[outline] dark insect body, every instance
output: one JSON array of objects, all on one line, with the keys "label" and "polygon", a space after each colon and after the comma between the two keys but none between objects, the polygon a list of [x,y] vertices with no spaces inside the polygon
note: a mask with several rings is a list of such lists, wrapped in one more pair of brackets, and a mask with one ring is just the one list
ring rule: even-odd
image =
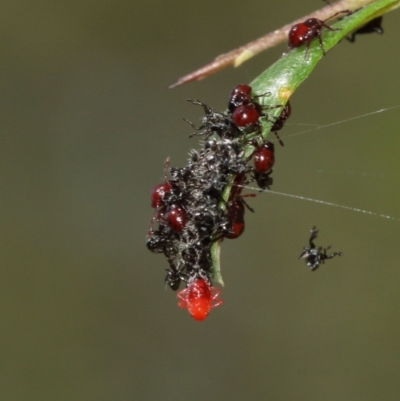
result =
[{"label": "dark insect body", "polygon": [[325,263],[325,260],[331,259],[337,256],[343,256],[343,252],[335,252],[327,256],[327,250],[330,249],[330,246],[326,247],[316,247],[314,241],[317,237],[319,231],[318,231],[315,226],[310,230],[309,247],[305,247],[303,252],[298,257],[304,259],[306,263],[310,268],[311,271],[315,271],[320,265]]},{"label": "dark insect body", "polygon": [[170,160],[171,159],[167,158],[164,163],[164,182],[160,184],[155,185],[152,190],[151,193],[151,207],[154,208],[158,208],[162,206],[163,206],[163,202],[166,195],[170,193],[171,189],[171,185],[168,181],[168,172]]},{"label": "dark insect body", "polygon": [[180,269],[176,267],[172,259],[167,257],[170,267],[171,268],[167,269],[166,268],[167,274],[165,278],[165,284],[169,286],[173,291],[177,291],[178,290],[181,283],[181,281],[188,281],[187,274]]},{"label": "dark insect body", "polygon": [[166,183],[159,184],[153,187],[152,191],[151,192],[151,207],[153,208],[157,208],[162,206],[163,205],[163,201],[165,196],[170,193],[171,189],[171,184],[168,182],[164,182]]},{"label": "dark insect body", "polygon": [[275,162],[274,149],[274,145],[269,140],[265,140],[263,144],[256,147],[256,149],[254,152],[254,170],[253,174],[259,188],[264,190],[270,187],[273,183],[273,179],[269,176],[273,172],[272,168]]},{"label": "dark insect body", "polygon": [[227,215],[227,223],[226,227],[224,231],[224,237],[230,239],[235,239],[239,237],[243,234],[245,227],[244,215],[245,213],[245,207],[253,213],[254,213],[254,209],[253,209],[245,202],[244,197],[253,197],[257,195],[253,194],[241,195],[241,191],[243,190],[243,184],[246,178],[246,174],[238,174],[235,178],[228,202]]},{"label": "dark insect body", "polygon": [[192,134],[188,137],[205,135],[206,139],[214,133],[215,133],[221,138],[233,138],[238,137],[241,133],[237,126],[233,122],[229,115],[222,113],[216,113],[212,108],[205,104],[197,100],[188,99],[188,101],[195,105],[198,105],[203,107],[205,113],[205,117],[203,117],[201,125],[197,127],[191,122],[185,118],[184,120],[189,124],[196,130],[201,132]]},{"label": "dark insect body", "polygon": [[253,103],[248,103],[240,106],[235,109],[232,115],[232,120],[237,127],[243,128],[258,125],[259,119],[263,114],[260,105]]},{"label": "dark insect body", "polygon": [[[371,20],[367,23],[362,26],[355,31],[348,37],[345,38],[350,42],[354,43],[355,41],[355,36],[359,34],[375,33],[379,34],[383,34],[384,31],[382,27],[382,22],[383,18],[384,17],[380,16]],[[360,9],[358,9],[351,12],[347,14],[350,15],[358,11]],[[323,0],[329,5],[331,5],[330,1],[326,0]],[[344,18],[339,18],[339,20],[343,19]]]},{"label": "dark insect body", "polygon": [[263,107],[260,103],[256,101],[256,98],[267,95],[265,94],[252,96],[252,90],[251,86],[244,84],[239,84],[231,92],[228,104],[228,108],[231,115],[232,122],[239,128],[248,130],[250,128],[259,131],[261,130],[261,126],[259,120],[262,117],[268,118],[268,116],[264,110],[274,108],[281,107],[280,105],[271,107]]},{"label": "dark insect body", "polygon": [[273,178],[269,175],[273,172],[272,171],[271,169],[270,171],[262,174],[254,173],[254,179],[256,180],[258,187],[262,190],[270,189],[270,187],[273,183]]},{"label": "dark insect body", "polygon": [[355,42],[355,36],[359,34],[375,33],[379,34],[383,34],[384,31],[382,27],[382,20],[383,18],[384,17],[380,16],[373,19],[355,31],[348,37],[346,37],[347,40],[351,42]]},{"label": "dark insect body", "polygon": [[245,227],[245,223],[244,218],[245,210],[244,203],[238,198],[232,202],[228,209],[228,219],[229,223],[225,233],[225,237],[229,239],[235,239],[242,235],[244,231]]},{"label": "dark insect body", "polygon": [[254,168],[256,173],[261,174],[265,173],[271,170],[273,166],[275,161],[274,150],[274,145],[269,140],[265,140],[263,144],[257,147],[253,154],[254,158]]},{"label": "dark insect body", "polygon": [[175,205],[171,207],[171,208],[168,212],[165,218],[166,221],[170,229],[174,232],[178,233],[182,231],[186,225],[187,219],[185,210],[181,207],[177,205]]},{"label": "dark insect body", "polygon": [[251,102],[252,100],[251,94],[252,90],[251,86],[244,84],[240,84],[233,89],[230,95],[228,106],[229,111],[232,113],[236,110],[235,109],[244,104]]},{"label": "dark insect body", "polygon": [[289,49],[296,48],[306,43],[305,59],[307,59],[309,48],[313,39],[318,39],[321,51],[325,56],[325,52],[321,35],[322,33],[322,29],[325,28],[331,31],[337,31],[340,29],[335,29],[324,23],[330,19],[331,19],[340,14],[344,13],[348,14],[352,12],[348,10],[345,10],[337,12],[330,17],[325,20],[321,20],[316,18],[310,18],[305,21],[301,23],[296,24],[292,26],[289,32],[288,39],[288,45]]},{"label": "dark insect body", "polygon": [[284,124],[289,117],[290,117],[292,109],[290,104],[289,101],[288,101],[284,108],[272,127],[271,130],[275,135],[278,140],[280,145],[284,147],[284,144],[277,132],[283,128]]},{"label": "dark insect body", "polygon": [[[153,226],[155,221],[159,221],[163,219],[165,214],[167,205],[166,198],[170,195],[172,188],[171,184],[168,180],[169,158],[166,158],[164,165],[164,182],[154,186],[151,192],[151,207],[155,209],[155,211],[151,220],[148,235],[151,238],[153,234]],[[157,241],[148,241],[147,245],[150,250],[158,248]]]},{"label": "dark insect body", "polygon": [[149,250],[154,253],[164,253],[168,259],[176,255],[176,251],[174,247],[174,238],[171,234],[170,230],[168,230],[164,227],[160,226],[158,230],[152,230],[149,234],[148,238],[146,242],[146,245]]}]

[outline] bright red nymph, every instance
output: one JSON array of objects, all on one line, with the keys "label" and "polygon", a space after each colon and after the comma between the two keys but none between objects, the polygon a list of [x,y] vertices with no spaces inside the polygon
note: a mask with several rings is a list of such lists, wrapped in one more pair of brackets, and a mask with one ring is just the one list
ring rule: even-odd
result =
[{"label": "bright red nymph", "polygon": [[190,315],[197,321],[203,321],[208,315],[211,309],[222,304],[222,301],[219,297],[221,291],[214,287],[202,278],[198,278],[188,281],[187,288],[181,291],[177,295],[179,301],[178,306],[189,311]]}]

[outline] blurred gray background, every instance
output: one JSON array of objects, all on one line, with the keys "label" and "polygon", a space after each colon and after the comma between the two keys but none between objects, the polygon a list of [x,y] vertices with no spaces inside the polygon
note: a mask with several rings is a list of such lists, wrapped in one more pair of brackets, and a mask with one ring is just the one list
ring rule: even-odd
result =
[{"label": "blurred gray background", "polygon": [[[318,0],[296,1],[141,1],[105,0],[35,1],[2,1],[0,81],[1,170],[0,391],[2,400],[80,401],[171,400],[274,400],[279,401],[398,400],[400,391],[400,317],[400,222],[271,194],[263,194],[249,201],[257,213],[246,215],[246,234],[234,242],[226,240],[222,248],[224,306],[214,310],[203,324],[193,321],[187,312],[178,308],[174,292],[164,290],[165,259],[146,250],[145,237],[152,214],[149,195],[152,186],[162,181],[164,159],[170,155],[173,166],[184,166],[189,148],[196,147],[196,140],[186,138],[192,131],[182,117],[198,122],[202,111],[186,102],[187,97],[198,98],[222,111],[233,85],[249,82],[282,55],[285,44],[255,58],[236,69],[229,68],[205,80],[167,91],[167,84],[218,56],[323,5]],[[277,147],[273,189],[400,217],[398,197],[399,170],[398,163],[400,108],[287,139],[284,148]],[[301,124],[328,124],[399,104],[398,11],[384,17],[385,35],[360,35],[354,45],[344,41],[325,57],[312,75],[291,98],[293,113],[282,132],[282,137],[310,128]],[[313,273],[298,259],[313,224],[321,230],[317,245],[330,245],[345,253]]]}]

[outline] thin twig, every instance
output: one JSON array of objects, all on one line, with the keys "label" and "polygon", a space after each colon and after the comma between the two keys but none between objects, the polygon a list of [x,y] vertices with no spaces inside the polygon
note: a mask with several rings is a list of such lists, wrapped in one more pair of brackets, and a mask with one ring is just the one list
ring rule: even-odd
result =
[{"label": "thin twig", "polygon": [[169,88],[174,88],[183,84],[203,79],[212,74],[230,65],[237,67],[257,54],[286,40],[290,29],[294,25],[312,17],[324,20],[339,11],[346,9],[355,10],[373,1],[374,0],[340,0],[338,2],[328,5],[321,9],[298,19],[280,28],[244,45],[229,52],[216,57],[213,61],[194,71],[180,78],[174,83],[169,86]]}]

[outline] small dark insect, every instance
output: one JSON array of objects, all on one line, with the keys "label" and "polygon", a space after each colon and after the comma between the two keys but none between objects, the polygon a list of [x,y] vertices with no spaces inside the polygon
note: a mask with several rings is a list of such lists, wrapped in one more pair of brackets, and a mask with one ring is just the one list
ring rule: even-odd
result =
[{"label": "small dark insect", "polygon": [[[383,33],[384,31],[382,27],[382,16],[380,16],[373,19],[352,33],[350,37],[346,37],[347,40],[353,43],[355,42],[355,36],[359,34],[372,33],[384,34]],[[323,0],[329,5],[331,4],[329,0]],[[339,18],[340,21],[343,18]],[[358,9],[353,12],[360,10]]]},{"label": "small dark insect", "polygon": [[[168,174],[170,158],[167,158],[164,164],[164,182],[160,184],[154,186],[151,192],[151,207],[155,209],[153,216],[150,222],[150,228],[149,226],[148,236],[151,237],[153,232],[153,226],[155,222],[161,220],[165,212],[165,206],[166,208],[165,199],[170,194],[172,189],[171,184],[168,180]],[[150,242],[148,244],[149,249],[151,249],[151,245],[149,246]]]},{"label": "small dark insect", "polygon": [[232,186],[228,201],[228,203],[232,202],[234,200],[238,197],[239,197],[243,189],[243,186],[246,180],[247,176],[247,172],[243,172],[241,173],[236,175],[233,184],[232,182]]},{"label": "small dark insect", "polygon": [[160,226],[159,230],[152,231],[146,242],[146,245],[149,250],[154,253],[163,253],[168,258],[172,258],[176,256],[177,252],[174,246],[174,238],[171,234],[170,230],[167,230],[164,226]]},{"label": "small dark insect", "polygon": [[340,29],[334,29],[324,23],[330,19],[331,19],[340,14],[346,13],[347,14],[351,13],[350,9],[337,12],[330,17],[325,20],[320,20],[316,18],[310,18],[305,21],[301,23],[296,24],[292,26],[289,32],[288,41],[288,45],[289,49],[292,49],[301,46],[302,44],[306,44],[305,60],[307,57],[310,45],[313,39],[318,38],[321,50],[324,56],[325,52],[323,45],[321,34],[322,29],[325,28],[331,31],[336,31]]},{"label": "small dark insect", "polygon": [[235,87],[232,91],[229,98],[228,107],[229,111],[233,113],[237,107],[238,107],[246,103],[248,103],[252,101],[251,95],[252,89],[249,85],[244,84],[240,84]]},{"label": "small dark insect", "polygon": [[219,113],[215,112],[211,107],[197,100],[187,99],[189,103],[203,107],[205,114],[201,121],[201,125],[197,127],[191,122],[184,118],[184,121],[191,125],[195,130],[201,132],[193,133],[188,137],[205,135],[206,139],[210,137],[214,132],[221,138],[233,138],[237,137],[241,134],[239,130],[232,120],[231,117],[223,113]]},{"label": "small dark insect", "polygon": [[254,197],[256,194],[248,194],[246,195],[237,195],[233,200],[229,206],[227,211],[228,219],[228,225],[225,231],[224,236],[229,239],[235,239],[242,235],[244,231],[245,227],[244,215],[245,213],[245,207],[254,214],[254,209],[251,208],[243,198],[246,197]]},{"label": "small dark insect", "polygon": [[256,172],[260,174],[265,173],[271,170],[273,166],[275,161],[274,150],[274,145],[269,140],[265,140],[262,145],[257,146],[254,152],[254,168]]},{"label": "small dark insect", "polygon": [[244,231],[245,227],[244,216],[245,210],[244,203],[238,197],[237,200],[234,200],[228,209],[228,215],[229,223],[224,237],[231,239],[235,239],[239,237]]},{"label": "small dark insect", "polygon": [[254,179],[256,180],[258,187],[262,190],[270,189],[270,186],[273,185],[273,178],[269,175],[271,175],[273,171],[271,168],[271,170],[265,173],[260,173],[254,172]]},{"label": "small dark insect", "polygon": [[383,16],[379,16],[379,17],[373,19],[366,24],[361,27],[357,30],[352,33],[350,37],[346,37],[347,40],[351,42],[355,42],[355,36],[359,34],[372,33],[374,33],[383,34],[382,21]]},{"label": "small dark insect", "polygon": [[249,103],[243,104],[236,108],[232,114],[232,120],[237,127],[245,128],[251,126],[259,126],[259,118],[264,115],[261,107],[258,103],[254,102]]},{"label": "small dark insect", "polygon": [[236,175],[228,201],[227,210],[227,224],[224,230],[223,237],[230,239],[235,239],[242,235],[244,231],[245,227],[244,215],[245,213],[245,207],[254,214],[254,209],[251,208],[243,198],[248,197],[254,197],[257,195],[253,194],[241,195],[241,191],[243,190],[243,184],[246,179],[246,174],[244,171],[243,173]]},{"label": "small dark insect", "polygon": [[300,254],[299,258],[305,259],[306,264],[310,267],[311,271],[315,271],[320,265],[325,263],[325,260],[330,259],[336,256],[343,256],[343,252],[335,252],[327,256],[327,250],[331,248],[331,246],[325,247],[327,248],[321,247],[316,248],[314,241],[317,237],[319,230],[318,231],[315,226],[310,230],[309,247],[303,247],[304,251]]},{"label": "small dark insect", "polygon": [[252,96],[252,87],[246,84],[240,84],[235,87],[231,92],[229,99],[228,106],[229,112],[233,113],[239,107],[247,104],[252,103],[256,105],[261,109],[261,105],[255,99],[270,95],[270,91],[259,95]]},{"label": "small dark insect", "polygon": [[273,179],[270,176],[275,159],[274,154],[274,145],[266,139],[262,145],[257,145],[253,155],[254,155],[254,166],[253,177],[256,181],[259,187],[264,190],[267,188],[270,189],[270,187],[273,183]]},{"label": "small dark insect", "polygon": [[170,269],[166,269],[167,273],[165,279],[165,284],[169,286],[173,291],[177,291],[179,288],[181,281],[188,281],[187,274],[182,271],[182,268],[177,268],[171,258],[168,257],[167,259],[169,263],[170,267]]},{"label": "small dark insect", "polygon": [[181,206],[177,205],[173,205],[170,210],[166,213],[165,219],[169,227],[173,232],[178,233],[183,232],[181,231],[185,228],[187,221],[187,216],[185,211]]},{"label": "small dark insect", "polygon": [[152,190],[151,193],[151,207],[154,208],[158,208],[162,206],[163,206],[163,202],[164,198],[171,190],[171,185],[169,181],[168,180],[168,173],[170,160],[168,157],[165,161],[164,166],[164,182],[160,184],[155,185]]},{"label": "small dark insect", "polygon": [[273,132],[278,140],[280,145],[284,146],[283,142],[279,136],[277,132],[278,131],[282,129],[286,120],[290,117],[291,113],[291,106],[289,102],[289,100],[286,105],[277,119],[271,129],[271,132]]},{"label": "small dark insect", "polygon": [[[255,99],[268,95],[269,91],[263,94],[252,96],[252,90],[251,86],[244,84],[240,84],[233,89],[230,95],[228,105],[229,112],[231,113],[231,119],[235,126],[244,129],[260,130],[261,126],[259,121],[262,116],[268,119],[268,114],[265,113],[265,110],[281,107],[280,105],[269,107],[263,106]],[[278,130],[282,127],[275,129]]]}]

